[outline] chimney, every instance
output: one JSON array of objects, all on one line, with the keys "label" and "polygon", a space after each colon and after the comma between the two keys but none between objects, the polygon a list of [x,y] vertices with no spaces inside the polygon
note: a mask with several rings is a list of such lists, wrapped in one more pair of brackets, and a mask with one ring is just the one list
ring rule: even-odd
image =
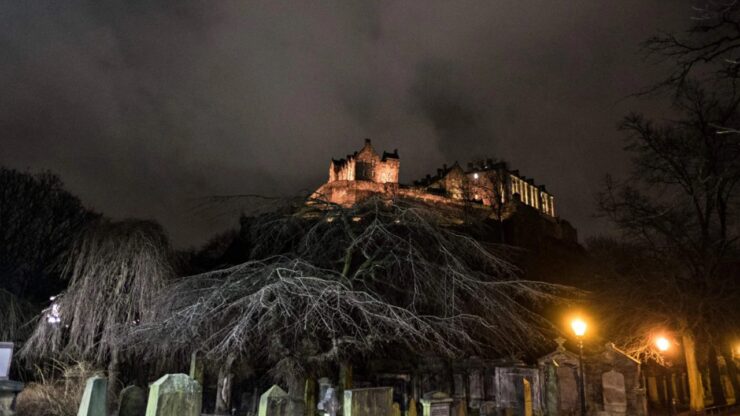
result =
[{"label": "chimney", "polygon": [[371,139],[369,138],[365,138],[365,145],[367,146],[371,145]]}]

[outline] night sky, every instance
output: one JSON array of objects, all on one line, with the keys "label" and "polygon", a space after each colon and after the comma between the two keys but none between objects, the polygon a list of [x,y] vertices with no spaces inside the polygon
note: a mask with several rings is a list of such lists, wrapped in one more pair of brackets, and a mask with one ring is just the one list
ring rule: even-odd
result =
[{"label": "night sky", "polygon": [[402,182],[410,182],[446,163],[484,157],[507,159],[513,168],[543,184],[555,195],[558,213],[578,227],[581,239],[609,229],[594,217],[594,196],[605,173],[627,174],[628,162],[616,124],[630,109],[658,110],[661,103],[626,97],[658,80],[662,68],[643,61],[639,43],[658,32],[686,29],[692,14],[690,1],[646,0],[424,1],[310,1],[118,1],[4,1],[0,8],[0,165],[31,171],[54,170],[87,206],[113,217],[151,217],[163,223],[178,246],[197,245],[228,224],[236,224],[236,216],[224,219],[192,209],[201,196],[252,193],[286,196],[316,188],[326,180],[330,158],[354,152],[369,136],[378,150],[399,148]]}]

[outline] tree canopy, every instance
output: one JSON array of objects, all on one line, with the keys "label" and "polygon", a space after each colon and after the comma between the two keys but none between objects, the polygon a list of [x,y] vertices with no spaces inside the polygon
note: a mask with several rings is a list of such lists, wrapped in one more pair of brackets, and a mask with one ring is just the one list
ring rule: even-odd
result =
[{"label": "tree canopy", "polygon": [[302,203],[243,221],[242,235],[249,241],[247,261],[239,265],[178,280],[162,291],[150,320],[135,328],[132,345],[140,345],[142,352],[158,358],[181,349],[198,349],[214,357],[233,352],[256,362],[271,362],[283,378],[302,375],[311,367],[360,355],[382,354],[387,346],[402,347],[405,351],[434,353],[451,356],[466,352],[487,351],[513,355],[532,349],[533,341],[542,340],[553,327],[539,314],[538,307],[564,298],[571,289],[558,285],[518,279],[516,268],[506,260],[505,251],[474,236],[485,235],[485,220],[462,225],[462,212],[446,211],[407,201],[372,198],[349,209],[319,201]]},{"label": "tree canopy", "polygon": [[35,302],[45,301],[56,290],[60,290],[62,286],[57,279],[60,270],[58,260],[60,255],[68,249],[71,242],[84,225],[97,216],[85,208],[79,199],[66,190],[58,176],[48,172],[32,174],[11,169],[0,167],[0,287],[17,296]]}]

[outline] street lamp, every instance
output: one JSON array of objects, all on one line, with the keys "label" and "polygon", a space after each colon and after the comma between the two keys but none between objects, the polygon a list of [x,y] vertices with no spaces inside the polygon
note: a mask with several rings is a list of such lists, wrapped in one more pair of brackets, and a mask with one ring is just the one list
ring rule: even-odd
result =
[{"label": "street lamp", "polygon": [[671,344],[671,343],[667,338],[663,337],[658,337],[655,341],[656,346],[660,352],[665,352],[670,348]]},{"label": "street lamp", "polygon": [[581,407],[581,415],[586,416],[585,384],[584,375],[583,352],[583,337],[585,334],[587,327],[587,323],[583,320],[579,318],[571,320],[571,326],[578,340],[579,346],[579,384]]}]

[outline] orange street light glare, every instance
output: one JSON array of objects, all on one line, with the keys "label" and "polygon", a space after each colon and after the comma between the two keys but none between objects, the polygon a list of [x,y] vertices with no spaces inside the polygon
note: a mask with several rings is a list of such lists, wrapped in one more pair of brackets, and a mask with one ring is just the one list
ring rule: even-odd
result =
[{"label": "orange street light glare", "polygon": [[655,342],[656,345],[659,350],[664,352],[668,350],[669,349],[671,344],[669,340],[664,337],[658,337]]},{"label": "orange street light glare", "polygon": [[581,337],[585,334],[587,327],[587,325],[585,321],[579,318],[576,318],[571,322],[571,326],[576,336]]}]

